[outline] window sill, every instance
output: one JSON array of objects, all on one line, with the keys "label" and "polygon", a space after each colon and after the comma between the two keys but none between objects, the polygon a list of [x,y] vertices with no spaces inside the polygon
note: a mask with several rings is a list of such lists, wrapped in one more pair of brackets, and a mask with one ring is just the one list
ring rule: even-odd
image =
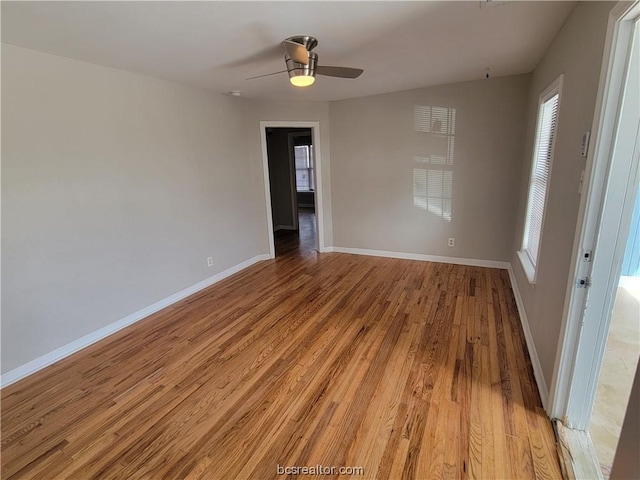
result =
[{"label": "window sill", "polygon": [[517,254],[526,276],[530,284],[534,285],[536,282],[536,271],[535,267],[532,263],[527,254],[523,251],[518,251]]}]

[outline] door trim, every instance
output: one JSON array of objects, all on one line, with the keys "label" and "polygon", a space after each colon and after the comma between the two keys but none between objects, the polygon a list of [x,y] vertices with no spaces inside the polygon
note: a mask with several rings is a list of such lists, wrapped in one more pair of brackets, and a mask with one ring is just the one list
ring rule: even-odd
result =
[{"label": "door trim", "polygon": [[312,121],[260,121],[260,133],[263,163],[263,170],[265,194],[265,201],[268,239],[269,243],[269,258],[275,258],[275,244],[273,234],[273,217],[271,205],[271,194],[270,189],[268,160],[266,136],[266,128],[272,127],[277,128],[310,128],[311,130],[314,154],[315,170],[315,204],[317,231],[317,248],[318,252],[325,252],[323,199],[320,141],[320,123]]},{"label": "door trim", "polygon": [[636,1],[632,6],[625,2],[620,2],[613,7],[610,13],[594,116],[592,126],[592,147],[588,152],[585,174],[586,182],[580,204],[570,272],[572,273],[568,280],[566,297],[559,342],[551,385],[548,412],[552,418],[558,418],[573,428],[586,427],[569,418],[570,396],[577,364],[579,340],[582,333],[583,315],[586,297],[586,289],[575,288],[576,279],[590,275],[591,263],[583,261],[583,253],[595,250],[602,202],[611,161],[611,150],[614,144],[620,103],[624,89],[629,52],[634,28],[634,21],[640,12],[640,4]]}]

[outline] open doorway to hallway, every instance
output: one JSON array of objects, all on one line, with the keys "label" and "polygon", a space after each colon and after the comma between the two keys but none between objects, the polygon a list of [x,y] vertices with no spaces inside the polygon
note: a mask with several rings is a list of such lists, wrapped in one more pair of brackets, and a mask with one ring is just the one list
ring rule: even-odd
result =
[{"label": "open doorway to hallway", "polygon": [[295,253],[306,255],[315,254],[317,250],[316,189],[316,179],[312,128],[267,127],[265,133],[268,162],[272,217],[272,223],[276,256],[280,256]]}]

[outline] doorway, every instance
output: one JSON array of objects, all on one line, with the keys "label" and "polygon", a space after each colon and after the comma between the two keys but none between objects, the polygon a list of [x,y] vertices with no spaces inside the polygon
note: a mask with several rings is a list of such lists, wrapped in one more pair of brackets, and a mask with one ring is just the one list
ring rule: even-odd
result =
[{"label": "doorway", "polygon": [[[621,277],[626,248],[632,231],[631,227],[634,207],[636,203],[640,171],[640,33],[637,23],[640,16],[640,5],[636,1],[633,5],[619,3],[612,9],[607,36],[607,57],[604,64],[594,125],[593,152],[589,152],[585,176],[588,186],[581,205],[572,269],[574,280],[568,288],[566,314],[551,393],[551,416],[560,419],[568,429],[563,435],[575,449],[569,448],[573,460],[580,459],[583,477],[600,478],[610,469],[609,461],[601,461],[596,451],[590,429],[598,387],[607,380],[605,346],[613,346],[615,332],[610,329],[617,298],[620,287],[630,286]],[[623,411],[629,399],[630,386],[618,385],[608,394],[617,396]],[[637,356],[630,370],[635,373],[637,362]],[[616,414],[624,419],[628,412],[621,411]],[[632,372],[628,381],[634,381]]]},{"label": "doorway", "polygon": [[265,185],[271,258],[292,254],[313,255],[322,250],[322,224],[321,185],[319,163],[319,156],[317,124],[297,122],[261,122],[261,128],[265,169]]}]

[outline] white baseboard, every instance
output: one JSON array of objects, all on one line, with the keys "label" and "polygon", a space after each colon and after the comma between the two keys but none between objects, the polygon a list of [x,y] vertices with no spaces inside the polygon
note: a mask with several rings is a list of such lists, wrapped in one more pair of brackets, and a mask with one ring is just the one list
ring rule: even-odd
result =
[{"label": "white baseboard", "polygon": [[[260,261],[269,259],[269,254],[261,254],[236,265],[183,290],[161,300],[100,329],[18,367],[0,376],[0,388],[5,387],[42,369],[116,332],[142,319],[232,275]],[[515,280],[512,268],[509,262],[492,261],[408,253],[339,247],[325,247],[325,252],[333,252],[415,260],[494,268],[507,269],[530,356],[543,407],[546,409],[548,398],[548,390],[537,353],[520,293]]]},{"label": "white baseboard", "polygon": [[523,330],[535,377],[543,407],[547,411],[549,393],[535,345],[522,299],[514,274],[511,264],[509,264],[508,270],[510,282],[515,299],[518,312]]},{"label": "white baseboard", "polygon": [[588,431],[576,430],[567,427],[557,418],[554,422],[560,446],[559,453],[567,469],[571,471],[567,478],[604,480],[598,459],[596,451],[590,435]]},{"label": "white baseboard", "polygon": [[483,267],[504,269],[508,269],[510,265],[509,262],[452,257],[410,253],[386,251],[365,249],[333,246],[325,248],[325,252],[331,252],[344,253],[382,257],[403,259],[424,261],[462,265]]},{"label": "white baseboard", "polygon": [[279,225],[274,227],[274,232],[276,232],[280,230],[297,230],[297,228],[291,225]]},{"label": "white baseboard", "polygon": [[126,327],[144,318],[226,278],[258,262],[270,258],[268,254],[261,254],[231,267],[208,278],[127,316],[119,320],[46,354],[3,374],[0,378],[0,388],[5,387],[42,369]]}]

